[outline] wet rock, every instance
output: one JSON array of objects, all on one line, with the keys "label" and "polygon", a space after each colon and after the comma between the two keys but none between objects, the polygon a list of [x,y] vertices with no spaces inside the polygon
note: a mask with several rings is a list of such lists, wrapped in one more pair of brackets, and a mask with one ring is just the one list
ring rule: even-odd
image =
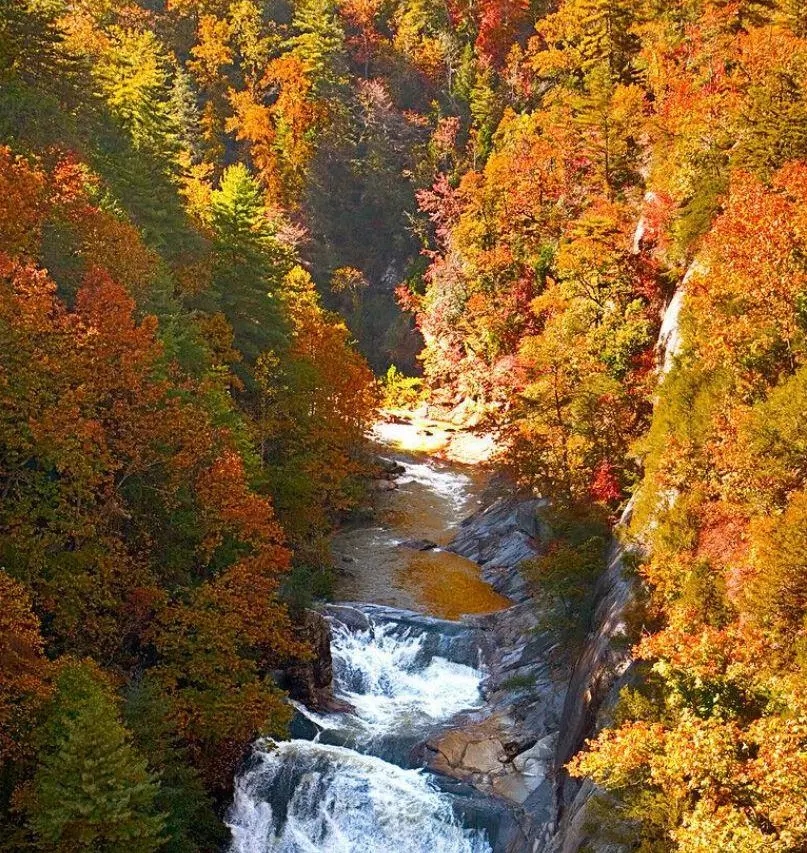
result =
[{"label": "wet rock", "polygon": [[286,668],[285,675],[286,687],[291,698],[296,700],[315,710],[326,709],[333,698],[332,689],[333,670],[330,643],[330,629],[327,621],[319,612],[307,610],[298,631],[299,639],[307,643],[314,653],[311,660],[297,662]]},{"label": "wet rock", "polygon": [[368,506],[358,506],[345,515],[345,521],[349,523],[359,525],[374,521],[376,514],[374,507]]},{"label": "wet rock", "polygon": [[439,741],[439,745],[434,746],[442,755],[450,768],[456,768],[462,765],[465,752],[468,746],[468,737],[462,730],[453,730],[446,733]]},{"label": "wet rock", "polygon": [[462,522],[460,531],[450,545],[449,549],[479,564],[482,568],[483,577],[499,592],[518,602],[529,601],[530,595],[526,583],[517,570],[519,564],[540,552],[543,543],[552,534],[541,518],[541,511],[547,503],[540,499],[513,496],[499,498],[490,505]]},{"label": "wet rock", "polygon": [[442,777],[437,777],[437,781],[441,789],[452,795],[454,810],[465,825],[471,828],[484,830],[494,853],[523,853],[531,849],[520,826],[514,808],[510,803],[483,795],[470,786]]},{"label": "wet rock", "polygon": [[507,731],[509,720],[505,714],[493,714],[479,721],[469,721],[467,725],[446,731],[428,741],[427,745],[434,757],[431,762],[431,767],[438,772],[466,781],[480,782],[476,777],[503,773],[503,767],[509,760],[503,744],[503,733]]},{"label": "wet rock", "polygon": [[542,779],[546,774],[546,768],[553,763],[558,737],[557,733],[553,733],[538,741],[533,746],[517,755],[513,760],[513,764],[518,771],[527,775],[541,775]]},{"label": "wet rock", "polygon": [[384,492],[394,490],[398,488],[397,483],[392,480],[384,479],[377,479],[372,482],[372,488],[377,491]]},{"label": "wet rock", "polygon": [[320,707],[320,710],[330,713],[342,713],[342,714],[357,713],[354,705],[347,701],[331,694],[324,697]]},{"label": "wet rock", "polygon": [[289,731],[290,736],[295,739],[313,740],[321,733],[321,728],[308,717],[298,711],[296,711],[290,724]]},{"label": "wet rock", "polygon": [[438,548],[437,544],[430,540],[424,539],[414,539],[408,540],[399,543],[398,547],[419,551],[430,551]]},{"label": "wet rock", "polygon": [[492,787],[494,792],[498,796],[518,804],[523,804],[535,788],[529,785],[529,781],[519,774],[511,774],[505,776],[499,777],[492,780]]},{"label": "wet rock", "polygon": [[370,621],[368,617],[360,608],[345,604],[330,604],[322,606],[321,610],[324,615],[340,622],[352,631],[365,631],[369,629],[370,625]]},{"label": "wet rock", "polygon": [[393,459],[389,459],[380,457],[377,460],[378,467],[386,474],[393,476],[398,476],[403,474],[407,471],[405,467]]}]

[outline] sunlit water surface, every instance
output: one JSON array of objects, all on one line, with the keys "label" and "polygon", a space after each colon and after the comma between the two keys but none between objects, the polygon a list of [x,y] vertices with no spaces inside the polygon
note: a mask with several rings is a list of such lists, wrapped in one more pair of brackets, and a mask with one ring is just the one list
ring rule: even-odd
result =
[{"label": "sunlit water surface", "polygon": [[[336,536],[334,546],[337,561],[343,572],[337,583],[336,599],[385,604],[415,610],[448,619],[457,619],[462,615],[497,611],[508,607],[509,601],[497,593],[481,578],[479,567],[474,563],[445,549],[455,535],[462,520],[479,508],[486,481],[485,475],[442,463],[437,460],[389,452],[386,457],[405,467],[405,473],[397,479],[397,490],[379,495],[377,517],[374,523],[345,529]],[[425,539],[436,544],[438,549],[420,551],[405,544]]]}]

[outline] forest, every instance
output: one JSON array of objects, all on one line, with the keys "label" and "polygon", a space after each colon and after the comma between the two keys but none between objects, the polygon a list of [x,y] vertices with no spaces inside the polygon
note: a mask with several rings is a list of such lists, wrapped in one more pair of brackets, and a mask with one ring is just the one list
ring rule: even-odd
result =
[{"label": "forest", "polygon": [[[523,489],[549,498],[560,514],[614,526],[624,508],[636,597],[627,619],[637,674],[603,728],[565,769],[597,783],[613,826],[640,853],[798,853],[807,849],[807,78],[807,6],[800,0],[3,0],[0,17],[0,850],[213,852],[228,841],[222,817],[238,764],[256,736],[285,734],[292,714],[272,674],[313,654],[300,630],[303,612],[332,591],[331,533],[365,505],[372,464],[364,439],[382,404],[409,391],[498,431],[499,464]],[[571,583],[587,569],[585,554],[559,540],[538,567]],[[662,356],[656,344],[672,300],[677,312]]]}]

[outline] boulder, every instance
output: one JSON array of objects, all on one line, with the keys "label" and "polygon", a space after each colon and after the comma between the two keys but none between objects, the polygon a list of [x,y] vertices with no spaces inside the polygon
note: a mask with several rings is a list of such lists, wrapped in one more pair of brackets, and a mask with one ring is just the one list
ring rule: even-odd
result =
[{"label": "boulder", "polygon": [[558,737],[557,733],[553,733],[541,739],[528,749],[518,754],[513,760],[514,767],[521,773],[527,775],[545,777],[549,767],[553,764]]},{"label": "boulder", "polygon": [[462,761],[462,769],[483,774],[492,774],[500,772],[507,758],[505,751],[501,742],[495,739],[469,743],[465,750]]},{"label": "boulder", "polygon": [[430,540],[424,539],[411,539],[399,543],[397,547],[418,551],[430,551],[438,548],[437,544]]},{"label": "boulder", "polygon": [[403,474],[406,472],[406,468],[395,460],[382,457],[377,458],[378,467],[386,474],[393,476],[398,476]]},{"label": "boulder", "polygon": [[363,610],[358,607],[347,604],[329,604],[322,607],[322,612],[325,616],[343,624],[351,631],[365,631],[370,629],[370,620]]},{"label": "boulder", "polygon": [[285,673],[286,688],[291,698],[315,710],[329,710],[334,700],[332,693],[333,672],[330,641],[330,629],[327,621],[319,612],[307,610],[298,631],[298,637],[313,650],[313,656],[310,660],[296,661],[286,668]]},{"label": "boulder", "polygon": [[506,776],[497,777],[492,780],[492,786],[494,793],[498,796],[511,801],[519,805],[525,802],[537,785],[531,786],[529,783],[531,780],[519,774],[504,775]]}]

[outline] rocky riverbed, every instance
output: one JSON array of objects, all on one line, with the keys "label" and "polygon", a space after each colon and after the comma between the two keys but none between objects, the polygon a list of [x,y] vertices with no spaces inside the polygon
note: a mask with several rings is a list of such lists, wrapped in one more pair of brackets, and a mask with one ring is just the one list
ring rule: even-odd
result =
[{"label": "rocky riverbed", "polygon": [[[610,568],[601,580],[594,623],[583,649],[568,649],[551,630],[542,605],[535,600],[518,567],[543,549],[550,537],[541,500],[515,493],[507,482],[455,464],[386,447],[382,453],[386,474],[375,518],[354,525],[337,537],[336,552],[344,568],[340,591],[350,601],[324,606],[310,616],[303,630],[318,653],[314,661],[288,673],[288,685],[299,707],[294,740],[267,750],[259,745],[254,762],[239,779],[231,819],[235,852],[362,851],[373,853],[572,853],[583,848],[610,851],[590,819],[591,789],[567,779],[562,767],[596,725],[600,709],[607,706],[625,666],[625,652],[616,641],[627,589],[621,578],[619,548],[614,546]],[[417,830],[393,844],[387,828],[398,819],[393,791],[418,810]],[[360,821],[341,810],[346,798],[363,813]]]}]

